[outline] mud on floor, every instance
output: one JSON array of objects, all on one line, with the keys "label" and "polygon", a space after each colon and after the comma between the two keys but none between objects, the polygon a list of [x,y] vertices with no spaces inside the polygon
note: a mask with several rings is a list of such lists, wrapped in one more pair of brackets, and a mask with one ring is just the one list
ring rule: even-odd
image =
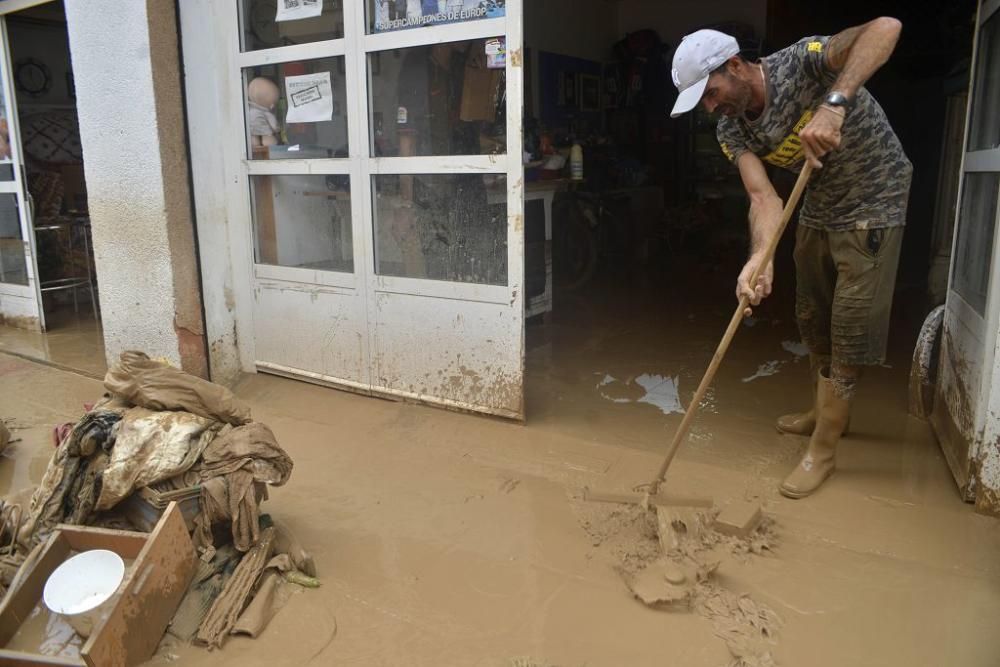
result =
[{"label": "mud on floor", "polygon": [[[644,574],[658,579],[658,569],[665,568],[692,573],[689,589],[672,601],[649,606],[675,613],[695,613],[712,624],[714,632],[727,646],[732,659],[725,667],[773,667],[776,663],[772,654],[782,622],[778,614],[767,605],[727,589],[713,575],[717,570],[724,573],[727,562],[747,562],[756,557],[766,556],[777,547],[778,537],[774,520],[766,516],[754,532],[743,538],[721,534],[711,527],[719,510],[679,510],[670,512],[674,519],[669,540],[661,540],[661,521],[655,509],[633,505],[587,502],[578,497],[571,500],[571,507],[595,548],[592,557],[599,558],[621,574],[623,581],[623,594],[631,595]],[[669,614],[663,620],[669,623]],[[671,545],[664,554],[666,544]]]}]

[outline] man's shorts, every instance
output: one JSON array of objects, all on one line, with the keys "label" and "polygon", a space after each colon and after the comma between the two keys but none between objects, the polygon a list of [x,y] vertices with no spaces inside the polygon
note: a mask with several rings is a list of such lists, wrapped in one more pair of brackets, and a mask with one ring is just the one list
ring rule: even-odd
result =
[{"label": "man's shorts", "polygon": [[846,365],[880,365],[885,360],[891,308],[903,234],[903,226],[865,230],[827,231],[798,225],[794,255],[797,279],[796,292],[796,316],[803,341],[814,355],[832,358],[832,362]]}]

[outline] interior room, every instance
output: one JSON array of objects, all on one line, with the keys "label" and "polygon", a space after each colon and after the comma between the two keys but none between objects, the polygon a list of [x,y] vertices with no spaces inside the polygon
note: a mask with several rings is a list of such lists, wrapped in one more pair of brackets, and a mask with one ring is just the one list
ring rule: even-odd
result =
[{"label": "interior room", "polygon": [[[63,2],[42,4],[7,16],[11,64],[10,71],[16,99],[15,111],[20,132],[28,192],[30,196],[45,333],[12,329],[3,336],[3,348],[97,375],[104,372],[104,357],[97,286],[75,92]],[[10,220],[17,222],[15,209]]]},{"label": "interior room", "polygon": [[[748,251],[747,200],[738,172],[723,155],[715,135],[715,119],[700,108],[674,120],[668,114],[677,94],[670,76],[671,55],[684,34],[709,26],[737,36],[744,57],[753,61],[810,35],[827,35],[886,14],[902,20],[904,34],[890,62],[869,82],[915,167],[885,367],[872,369],[862,391],[905,411],[906,384],[915,336],[928,310],[943,301],[953,224],[961,130],[964,119],[975,10],[973,1],[928,6],[888,2],[848,2],[829,8],[775,0],[657,2],[645,0],[592,0],[588,2],[525,2],[526,289],[529,300],[546,284],[538,278],[544,245],[531,193],[540,188],[553,191],[551,259],[554,274],[552,302],[527,324],[527,414],[530,421],[577,434],[593,433],[657,450],[665,445],[654,433],[674,428],[683,409],[677,396],[692,393],[736,306],[735,283]],[[794,222],[778,247],[773,294],[743,323],[703,407],[730,416],[737,431],[751,420],[770,419],[788,407],[772,397],[805,392],[808,362],[794,319]],[[623,423],[616,403],[643,402],[658,406]],[[768,172],[782,198],[790,192],[795,176],[772,168]],[[582,181],[571,180],[573,143],[582,146]]]}]

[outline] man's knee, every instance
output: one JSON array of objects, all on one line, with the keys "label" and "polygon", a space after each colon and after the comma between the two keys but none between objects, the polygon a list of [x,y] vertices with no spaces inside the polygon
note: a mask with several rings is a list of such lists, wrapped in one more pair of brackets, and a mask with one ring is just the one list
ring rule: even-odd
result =
[{"label": "man's knee", "polygon": [[857,383],[863,372],[863,366],[845,364],[834,361],[831,364],[828,377],[834,390],[835,395],[842,399],[847,400],[852,399],[856,390]]}]

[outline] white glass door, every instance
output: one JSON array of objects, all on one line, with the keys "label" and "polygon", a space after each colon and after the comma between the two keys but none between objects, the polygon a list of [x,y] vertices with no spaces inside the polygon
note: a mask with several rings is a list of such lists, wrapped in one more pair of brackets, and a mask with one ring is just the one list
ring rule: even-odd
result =
[{"label": "white glass door", "polygon": [[1000,265],[995,259],[997,251],[998,200],[1000,196],[1000,0],[984,0],[979,8],[965,144],[956,230],[952,254],[952,265],[945,311],[937,398],[932,419],[950,467],[963,493],[971,500],[972,490],[971,463],[982,445],[994,357],[1000,319],[1000,291],[997,276]]},{"label": "white glass door", "polygon": [[240,0],[237,16],[241,37],[232,77],[244,147],[236,176],[245,195],[229,203],[252,230],[254,360],[258,369],[362,391],[517,418],[523,417],[523,220],[521,144],[521,0]]},{"label": "white glass door", "polygon": [[0,14],[0,123],[0,323],[43,332],[45,326],[38,280],[31,206],[30,200],[27,196],[13,85],[6,17]]},{"label": "white glass door", "polygon": [[517,418],[523,417],[523,218],[521,144],[522,94],[521,61],[521,1],[501,0],[426,0],[414,3],[366,0],[367,12],[358,28],[360,52],[359,77],[367,81],[368,97],[359,101],[359,130],[367,150],[360,163],[366,224],[364,230],[373,263],[367,286],[373,388],[377,391],[428,402]]}]

